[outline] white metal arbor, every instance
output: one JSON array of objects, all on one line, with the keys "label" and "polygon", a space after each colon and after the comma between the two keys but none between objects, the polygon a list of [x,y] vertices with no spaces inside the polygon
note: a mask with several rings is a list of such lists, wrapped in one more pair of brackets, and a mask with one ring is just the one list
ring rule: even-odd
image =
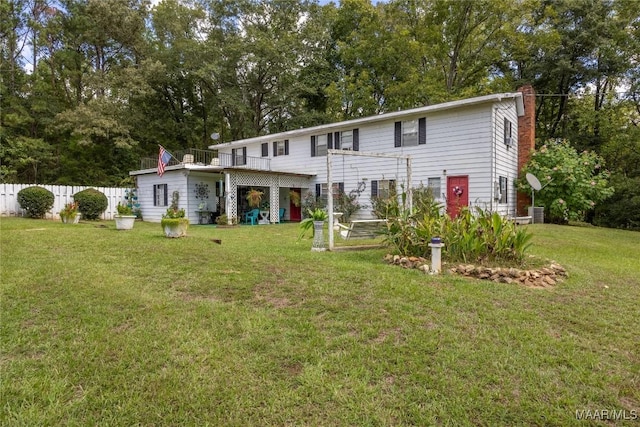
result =
[{"label": "white metal arbor", "polygon": [[345,156],[353,156],[377,158],[386,158],[406,161],[407,191],[407,203],[410,210],[412,206],[411,169],[411,159],[409,155],[398,155],[355,151],[349,150],[327,149],[327,187],[329,190],[327,193],[327,204],[329,227],[329,250],[334,250],[334,234],[333,225],[334,221],[333,202],[333,195],[332,166],[332,158],[334,155]]}]

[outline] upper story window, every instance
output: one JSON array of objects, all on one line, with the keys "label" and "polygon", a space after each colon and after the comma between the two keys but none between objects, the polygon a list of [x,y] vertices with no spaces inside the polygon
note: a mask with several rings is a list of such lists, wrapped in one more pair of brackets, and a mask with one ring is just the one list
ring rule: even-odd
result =
[{"label": "upper story window", "polygon": [[352,150],[353,148],[353,131],[344,131],[339,133],[340,137],[338,141],[339,147],[335,147],[345,150]]},{"label": "upper story window", "polygon": [[261,146],[261,157],[268,157],[268,143],[262,143]]},{"label": "upper story window", "polygon": [[286,155],[289,155],[289,140],[285,140],[281,141],[274,141],[273,144],[273,155],[274,157]]},{"label": "upper story window", "polygon": [[240,149],[232,149],[232,164],[233,166],[240,165],[246,165],[247,153],[247,149],[248,148],[244,147]]},{"label": "upper story window", "polygon": [[394,146],[397,147],[416,146],[417,145],[426,144],[426,118],[421,118],[419,119],[395,122]]},{"label": "upper story window", "polygon": [[326,156],[327,152],[328,144],[328,139],[332,137],[332,134],[324,134],[320,135],[311,136],[311,157],[315,157]]},{"label": "upper story window", "polygon": [[510,120],[505,117],[503,122],[504,140],[503,139],[504,144],[508,147],[512,145],[513,144],[512,123]]}]

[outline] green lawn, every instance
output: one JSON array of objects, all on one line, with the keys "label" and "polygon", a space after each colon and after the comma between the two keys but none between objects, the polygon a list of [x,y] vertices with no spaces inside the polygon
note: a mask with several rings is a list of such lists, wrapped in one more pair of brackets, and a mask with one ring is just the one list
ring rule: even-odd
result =
[{"label": "green lawn", "polygon": [[[542,290],[446,276],[436,277],[382,263],[384,250],[312,253],[310,238],[297,243],[298,225],[244,226],[228,229],[193,225],[186,239],[165,239],[158,224],[137,223],[131,232],[116,231],[113,222],[70,224],[3,217],[0,221],[1,267],[1,425],[130,426],[239,426],[550,425],[590,425],[596,421],[576,421],[576,411],[616,410],[628,418],[640,413],[640,233],[605,229],[533,225],[533,254],[554,259],[568,269],[570,278],[556,287]],[[618,420],[617,425],[638,423]]]}]

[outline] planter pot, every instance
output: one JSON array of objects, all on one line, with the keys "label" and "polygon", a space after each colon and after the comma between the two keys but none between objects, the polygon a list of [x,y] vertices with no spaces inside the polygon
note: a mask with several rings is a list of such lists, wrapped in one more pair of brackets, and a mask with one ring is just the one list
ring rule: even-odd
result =
[{"label": "planter pot", "polygon": [[311,251],[325,251],[326,249],[324,240],[323,231],[324,221],[314,221],[314,237],[312,246]]},{"label": "planter pot", "polygon": [[79,213],[77,213],[74,217],[62,216],[61,217],[62,222],[68,224],[78,224],[80,219],[81,214]]},{"label": "planter pot", "polygon": [[177,238],[182,237],[187,235],[187,231],[189,223],[188,219],[184,218],[176,218],[172,219],[164,219],[161,221],[161,225],[164,231],[166,237],[171,238]]},{"label": "planter pot", "polygon": [[114,218],[115,218],[116,228],[118,230],[129,230],[133,229],[136,217],[135,215],[115,215]]}]

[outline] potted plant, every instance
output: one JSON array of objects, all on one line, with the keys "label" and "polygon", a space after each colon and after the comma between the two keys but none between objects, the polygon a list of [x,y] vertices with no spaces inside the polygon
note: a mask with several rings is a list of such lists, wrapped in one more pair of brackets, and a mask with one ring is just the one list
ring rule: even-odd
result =
[{"label": "potted plant", "polygon": [[189,223],[189,219],[185,217],[185,209],[178,209],[174,207],[169,207],[161,220],[161,225],[164,231],[166,237],[175,238],[186,236]]},{"label": "potted plant", "polygon": [[262,200],[263,192],[252,188],[247,192],[246,199],[248,203],[251,208],[258,208],[260,205]]},{"label": "potted plant", "polygon": [[61,210],[59,214],[63,223],[70,223],[77,224],[79,221],[81,215],[78,211],[78,202],[71,202],[64,205],[66,206]]},{"label": "potted plant", "polygon": [[327,219],[328,215],[326,211],[322,209],[317,208],[314,210],[307,210],[307,217],[300,223],[301,231],[299,236],[299,240],[304,236],[309,229],[313,226],[313,235],[314,237],[311,251],[324,251],[326,250],[324,242],[323,229],[324,223]]},{"label": "potted plant", "polygon": [[294,206],[299,207],[301,202],[301,196],[299,192],[292,190],[289,192],[290,200],[291,202]]},{"label": "potted plant", "polygon": [[134,226],[136,215],[133,214],[133,210],[129,205],[125,204],[118,203],[117,208],[117,213],[114,217],[116,225],[116,230],[131,230]]}]

